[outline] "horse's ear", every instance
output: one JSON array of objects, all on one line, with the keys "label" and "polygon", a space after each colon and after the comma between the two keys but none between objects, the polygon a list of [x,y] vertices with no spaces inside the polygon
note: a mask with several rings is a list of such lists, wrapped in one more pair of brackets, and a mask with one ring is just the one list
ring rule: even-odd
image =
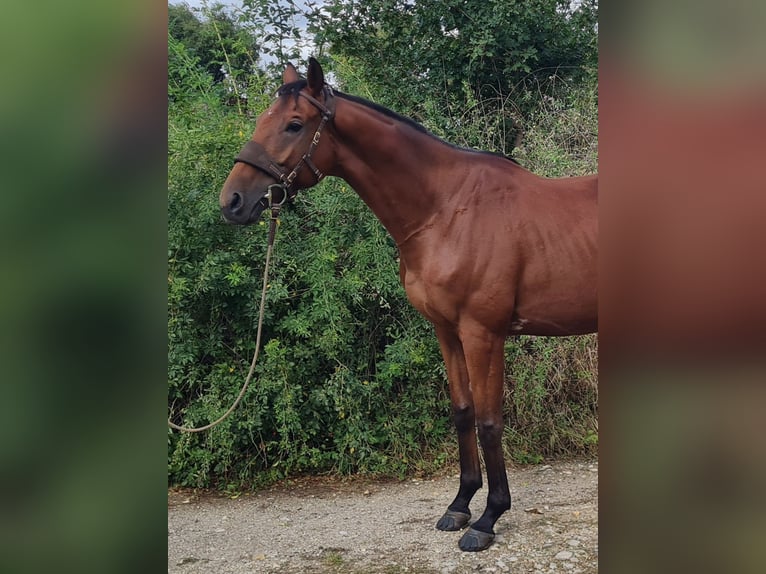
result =
[{"label": "horse's ear", "polygon": [[288,63],[283,73],[283,84],[287,84],[292,83],[299,80],[300,77],[295,67],[290,63]]},{"label": "horse's ear", "polygon": [[314,57],[310,57],[309,62],[307,78],[308,87],[313,96],[316,97],[321,93],[325,83],[323,70],[320,64]]}]

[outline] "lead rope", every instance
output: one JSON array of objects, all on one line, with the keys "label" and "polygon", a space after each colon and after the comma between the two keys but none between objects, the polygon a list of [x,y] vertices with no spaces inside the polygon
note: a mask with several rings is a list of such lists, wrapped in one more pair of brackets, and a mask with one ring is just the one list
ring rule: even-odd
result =
[{"label": "lead rope", "polygon": [[[193,428],[175,424],[168,417],[168,425],[172,428],[181,431],[193,433],[207,430],[217,425],[228,417],[235,409],[243,397],[251,381],[259,354],[263,323],[270,262],[275,238],[278,221],[277,217],[282,204],[285,200],[284,198],[281,204],[272,204],[267,250],[264,267],[263,282],[260,304],[260,309],[257,330],[255,351],[248,374],[242,388],[234,402],[226,412],[216,420],[204,426]],[[269,195],[269,201],[271,204],[271,198]],[[285,190],[285,199],[287,194]]]}]

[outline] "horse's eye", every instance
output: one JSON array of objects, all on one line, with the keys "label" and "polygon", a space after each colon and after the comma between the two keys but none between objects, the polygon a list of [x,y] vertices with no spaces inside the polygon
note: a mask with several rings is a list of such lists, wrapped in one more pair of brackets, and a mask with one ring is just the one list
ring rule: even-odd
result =
[{"label": "horse's eye", "polygon": [[294,121],[287,125],[286,131],[291,133],[295,133],[299,132],[302,128],[303,127],[301,123],[296,121]]}]

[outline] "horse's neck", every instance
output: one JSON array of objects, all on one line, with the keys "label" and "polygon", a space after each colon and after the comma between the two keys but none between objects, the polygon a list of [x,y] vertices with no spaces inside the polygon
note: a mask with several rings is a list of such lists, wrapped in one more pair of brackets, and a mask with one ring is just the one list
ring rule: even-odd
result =
[{"label": "horse's neck", "polygon": [[451,193],[450,185],[455,181],[444,172],[455,164],[447,159],[455,151],[427,134],[360,104],[339,98],[335,118],[335,134],[338,163],[330,173],[346,180],[381,221],[398,244],[423,227],[439,210]]}]

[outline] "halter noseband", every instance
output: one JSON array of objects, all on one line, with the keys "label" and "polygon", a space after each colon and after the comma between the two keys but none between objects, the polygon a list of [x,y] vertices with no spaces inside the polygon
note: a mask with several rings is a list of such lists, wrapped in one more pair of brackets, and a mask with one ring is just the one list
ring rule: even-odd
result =
[{"label": "halter noseband", "polygon": [[[278,162],[274,161],[265,149],[258,143],[251,140],[246,143],[234,161],[247,164],[278,180],[278,183],[269,186],[266,197],[271,205],[281,205],[297,196],[297,190],[293,190],[293,184],[299,172],[304,165],[308,166],[314,175],[317,183],[323,179],[324,175],[316,166],[311,158],[319,143],[322,131],[328,121],[334,117],[335,111],[335,100],[333,92],[329,85],[325,85],[322,90],[326,104],[299,90],[298,96],[305,98],[321,112],[321,119],[307,151],[289,173]],[[275,203],[272,194],[273,188],[282,190],[283,194],[281,201]]]}]

